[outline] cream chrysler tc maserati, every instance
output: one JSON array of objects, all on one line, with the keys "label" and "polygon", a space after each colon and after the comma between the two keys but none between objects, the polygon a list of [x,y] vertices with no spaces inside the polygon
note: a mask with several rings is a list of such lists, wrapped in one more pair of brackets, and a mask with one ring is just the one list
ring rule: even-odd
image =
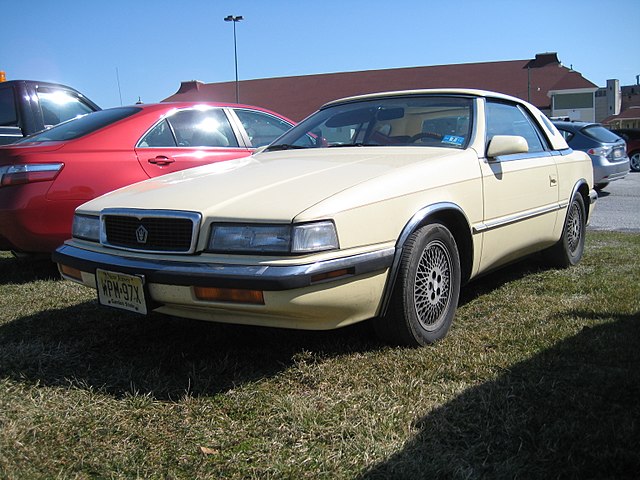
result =
[{"label": "cream chrysler tc maserati", "polygon": [[304,329],[333,329],[371,318],[380,337],[395,344],[424,345],[445,337],[455,314],[461,285],[483,273],[539,250],[560,268],[576,264],[583,254],[586,225],[595,199],[591,161],[585,153],[571,150],[549,120],[536,107],[510,96],[475,90],[443,89],[384,93],[342,99],[327,104],[262,151],[250,157],[190,169],[135,184],[99,197],[77,208],[73,225],[73,237],[53,254],[63,276],[96,289],[99,303],[144,314],[151,311],[201,320]]}]

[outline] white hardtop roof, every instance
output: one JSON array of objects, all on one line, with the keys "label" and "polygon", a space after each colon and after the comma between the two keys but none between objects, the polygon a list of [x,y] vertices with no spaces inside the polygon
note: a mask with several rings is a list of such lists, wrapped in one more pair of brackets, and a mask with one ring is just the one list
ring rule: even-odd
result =
[{"label": "white hardtop roof", "polygon": [[412,90],[394,91],[374,93],[353,96],[334,100],[323,105],[321,109],[335,104],[346,103],[354,101],[401,96],[438,95],[461,95],[481,97],[488,97],[512,101],[520,103],[528,103],[519,98],[508,95],[490,91],[475,89],[447,88],[445,89],[424,89]]}]

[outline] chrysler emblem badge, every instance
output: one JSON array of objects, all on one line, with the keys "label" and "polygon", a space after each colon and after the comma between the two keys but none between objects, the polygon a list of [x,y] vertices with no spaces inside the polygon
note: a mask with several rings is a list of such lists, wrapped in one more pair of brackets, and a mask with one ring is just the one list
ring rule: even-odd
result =
[{"label": "chrysler emblem badge", "polygon": [[140,225],[136,230],[136,238],[138,243],[142,244],[146,244],[148,236],[148,230],[142,225]]}]

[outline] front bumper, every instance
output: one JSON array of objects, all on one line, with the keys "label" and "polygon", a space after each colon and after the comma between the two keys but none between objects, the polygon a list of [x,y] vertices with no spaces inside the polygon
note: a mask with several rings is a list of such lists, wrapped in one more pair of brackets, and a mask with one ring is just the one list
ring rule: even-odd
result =
[{"label": "front bumper", "polygon": [[144,275],[148,282],[166,284],[188,286],[204,286],[226,288],[256,289],[270,291],[279,291],[306,287],[321,282],[316,280],[331,272],[343,270],[347,272],[346,276],[359,276],[372,272],[383,270],[391,266],[395,249],[389,248],[338,259],[320,261],[308,264],[289,266],[259,265],[240,265],[203,262],[198,263],[156,259],[133,258],[91,251],[66,244],[57,249],[52,256],[54,262],[94,274],[97,268],[135,275]]},{"label": "front bumper", "polygon": [[[62,276],[96,289],[96,269],[126,274],[143,276],[145,293],[152,310],[180,317],[231,323],[291,328],[320,330],[337,328],[376,316],[380,310],[389,270],[394,258],[395,248],[391,247],[341,258],[296,265],[244,265],[186,261],[132,257],[88,250],[66,243],[51,256],[62,272],[64,266],[79,270],[81,277]],[[211,301],[197,298],[196,287],[208,287],[226,289],[261,290],[265,303],[257,305],[239,302]]]}]

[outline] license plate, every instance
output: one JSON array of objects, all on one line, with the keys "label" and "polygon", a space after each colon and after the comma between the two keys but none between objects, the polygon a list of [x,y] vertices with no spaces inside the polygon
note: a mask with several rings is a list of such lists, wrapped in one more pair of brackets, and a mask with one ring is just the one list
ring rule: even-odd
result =
[{"label": "license plate", "polygon": [[143,314],[147,314],[147,308],[143,285],[144,281],[142,276],[131,275],[97,269],[96,272],[96,280],[98,292],[98,298],[100,304]]}]

